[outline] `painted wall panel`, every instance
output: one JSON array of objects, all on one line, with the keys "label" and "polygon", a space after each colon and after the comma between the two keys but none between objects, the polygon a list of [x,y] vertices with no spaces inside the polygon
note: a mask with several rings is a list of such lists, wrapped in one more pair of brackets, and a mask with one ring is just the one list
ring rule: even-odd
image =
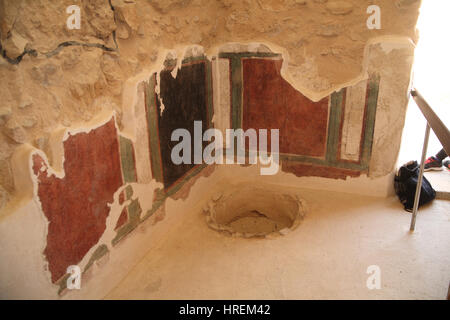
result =
[{"label": "painted wall panel", "polygon": [[114,193],[123,184],[120,161],[119,144],[114,119],[88,133],[80,133],[70,136],[64,142],[64,168],[65,176],[61,179],[47,173],[48,169],[42,158],[38,155],[33,156],[33,170],[38,179],[38,195],[45,215],[49,221],[47,243],[44,253],[48,261],[48,266],[51,273],[52,281],[55,282],[66,274],[66,268],[71,265],[76,265],[99,239],[106,228],[106,218],[109,213],[108,203],[112,203]]},{"label": "painted wall panel", "polygon": [[[208,113],[208,104],[207,63],[203,60],[185,64],[178,71],[175,79],[171,73],[173,69],[169,68],[160,72],[160,90],[159,99],[156,99],[157,133],[158,133],[163,182],[166,189],[171,186],[185,175],[196,166],[193,156],[194,146],[194,121],[202,121],[202,132],[208,129],[210,121],[210,116]],[[191,163],[178,165],[173,163],[171,156],[172,148],[180,142],[171,140],[171,135],[175,129],[185,129],[189,131],[191,138]],[[206,142],[201,144],[206,147]]]},{"label": "painted wall panel", "polygon": [[328,109],[328,97],[318,102],[313,102],[292,87],[287,81],[282,78],[280,73],[282,60],[264,59],[243,59],[242,63],[243,75],[243,130],[250,128],[259,129],[280,129],[280,153],[317,157],[324,157],[326,153]]}]

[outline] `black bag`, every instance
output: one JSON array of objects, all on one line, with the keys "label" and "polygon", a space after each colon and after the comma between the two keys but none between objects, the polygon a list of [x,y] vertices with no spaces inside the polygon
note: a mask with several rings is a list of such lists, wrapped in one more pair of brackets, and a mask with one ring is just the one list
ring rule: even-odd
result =
[{"label": "black bag", "polygon": [[[419,164],[415,161],[410,161],[399,168],[394,180],[395,191],[400,200],[404,206],[405,210],[411,212],[413,208],[416,190],[419,176],[420,168]],[[436,195],[436,191],[432,187],[428,180],[427,180],[424,175],[422,184],[420,197],[419,202],[419,207],[435,199]]]}]

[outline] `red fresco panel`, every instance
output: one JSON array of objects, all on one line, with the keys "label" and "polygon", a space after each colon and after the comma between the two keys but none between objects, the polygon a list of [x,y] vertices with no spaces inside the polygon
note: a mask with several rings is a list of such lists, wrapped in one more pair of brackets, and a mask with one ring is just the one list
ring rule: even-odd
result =
[{"label": "red fresco panel", "polygon": [[313,102],[292,87],[287,81],[283,79],[280,72],[282,60],[262,59],[243,59],[243,121],[242,125],[244,130],[251,128],[256,129],[280,129],[280,153],[318,157],[324,157],[327,143],[328,108],[328,97],[318,102]]},{"label": "red fresco panel", "polygon": [[65,175],[63,179],[58,178],[53,175],[47,176],[47,169],[43,160],[39,155],[33,155],[33,169],[38,179],[38,196],[42,205],[42,209],[49,222],[47,240],[47,245],[44,251],[53,283],[65,275],[67,267],[79,263],[88,251],[98,242],[106,227],[106,220],[110,210],[107,204],[113,202],[113,196],[117,189],[123,184],[121,172],[118,140],[114,119],[100,127],[92,130],[88,133],[80,133],[70,136],[64,143],[64,167]]}]

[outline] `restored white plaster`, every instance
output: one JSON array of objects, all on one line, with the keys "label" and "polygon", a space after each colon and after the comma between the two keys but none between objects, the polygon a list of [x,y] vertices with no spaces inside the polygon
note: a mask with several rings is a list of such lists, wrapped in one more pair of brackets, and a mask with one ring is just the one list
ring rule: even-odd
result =
[{"label": "restored white plaster", "polygon": [[342,131],[342,136],[341,155],[342,159],[357,161],[359,160],[361,137],[364,120],[364,112],[366,101],[366,97],[367,81],[363,81],[352,87],[347,88],[346,97],[344,121]]},{"label": "restored white plaster", "polygon": [[134,110],[135,116],[135,125],[136,139],[134,140],[134,144],[136,163],[137,178],[139,183],[149,183],[152,179],[151,164],[149,154],[150,154],[147,119],[146,104],[144,92],[146,83],[142,82],[137,85],[137,99]]},{"label": "restored white plaster", "polygon": [[213,88],[214,110],[214,122],[215,128],[221,131],[223,136],[226,136],[226,129],[230,128],[231,97],[230,84],[230,70],[229,59],[215,58],[212,64],[213,80],[214,90]]}]

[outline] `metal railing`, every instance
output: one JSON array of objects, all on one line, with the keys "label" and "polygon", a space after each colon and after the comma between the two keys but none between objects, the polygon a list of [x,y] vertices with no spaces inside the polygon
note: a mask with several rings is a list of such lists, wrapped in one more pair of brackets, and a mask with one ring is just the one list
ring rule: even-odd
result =
[{"label": "metal railing", "polygon": [[450,133],[448,129],[422,96],[416,89],[412,89],[411,94],[422,113],[427,121],[423,146],[422,151],[422,155],[419,174],[419,177],[416,189],[415,198],[410,227],[410,231],[414,231],[419,203],[420,196],[423,179],[425,162],[430,132],[431,128],[447,153],[450,154]]}]

